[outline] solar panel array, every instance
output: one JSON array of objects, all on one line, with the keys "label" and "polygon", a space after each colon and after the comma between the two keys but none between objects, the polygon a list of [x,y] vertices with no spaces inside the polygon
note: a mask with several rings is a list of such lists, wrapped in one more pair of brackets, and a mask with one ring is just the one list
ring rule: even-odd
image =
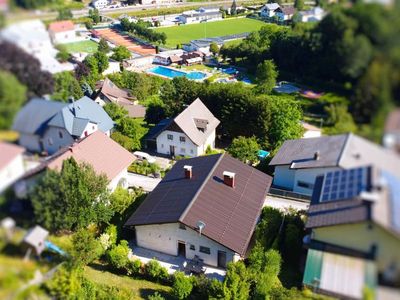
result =
[{"label": "solar panel array", "polygon": [[331,201],[345,199],[349,199],[354,197],[358,195],[363,191],[367,190],[368,175],[367,168],[354,168],[356,169],[342,170],[327,173],[324,178],[322,189],[321,198],[321,202],[327,201]]}]

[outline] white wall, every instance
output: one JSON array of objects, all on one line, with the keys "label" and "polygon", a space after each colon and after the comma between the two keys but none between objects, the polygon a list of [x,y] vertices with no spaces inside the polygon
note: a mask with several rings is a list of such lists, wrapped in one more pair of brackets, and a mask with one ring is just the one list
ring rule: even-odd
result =
[{"label": "white wall", "polygon": [[127,179],[127,169],[124,169],[124,170],[113,179],[112,179],[108,185],[108,187],[111,192],[115,190],[120,182],[120,180],[124,178]]},{"label": "white wall", "polygon": [[82,133],[83,134],[79,137],[82,138],[91,134],[97,131],[98,129],[98,125],[94,123],[90,122],[86,125],[86,126]]},{"label": "white wall", "polygon": [[281,166],[276,166],[273,180],[273,184],[279,187],[281,187],[287,189],[292,189],[294,185],[294,182],[295,170],[293,170],[289,169],[289,165],[285,165]]},{"label": "white wall", "polygon": [[[218,266],[218,251],[226,251],[226,259],[227,263],[233,260],[237,260],[238,258],[233,251],[228,249],[220,244],[215,242],[210,239],[187,227],[186,230],[180,229],[178,223],[170,223],[168,224],[136,226],[136,238],[138,246],[172,255],[178,255],[178,241],[186,242],[186,258],[190,259],[194,258],[194,255],[198,255],[200,258],[204,259],[204,263],[213,266]],[[210,254],[206,254],[198,251],[201,245],[202,246],[210,248]],[[190,245],[195,245],[195,250],[190,250]]]},{"label": "white wall", "polygon": [[45,151],[46,151],[50,154],[52,154],[56,152],[61,148],[65,146],[70,145],[74,142],[74,140],[70,134],[63,128],[53,127],[49,127],[44,134],[42,139]]},{"label": "white wall", "polygon": [[76,41],[76,35],[75,30],[69,30],[69,31],[54,33],[56,32],[50,32],[50,35],[52,40],[54,44],[57,44],[68,43]]},{"label": "white wall", "polygon": [[12,184],[20,177],[24,174],[24,165],[23,161],[22,154],[21,154],[17,156],[7,164],[4,168],[0,169],[0,193],[4,191],[6,188]]},{"label": "white wall", "polygon": [[[198,147],[183,133],[173,131],[165,130],[157,137],[157,152],[163,154],[170,155],[170,145],[175,146],[175,156],[179,155],[184,156],[189,156],[194,157],[198,156],[200,151]],[[185,142],[180,142],[180,136],[184,136],[186,140]],[[171,134],[173,136],[173,140],[168,140],[168,134]],[[183,152],[183,148],[185,151]]]},{"label": "white wall", "polygon": [[24,147],[28,150],[34,152],[41,152],[42,150],[39,143],[40,137],[37,135],[32,134],[28,134],[20,133],[19,140],[19,145],[23,146]]}]

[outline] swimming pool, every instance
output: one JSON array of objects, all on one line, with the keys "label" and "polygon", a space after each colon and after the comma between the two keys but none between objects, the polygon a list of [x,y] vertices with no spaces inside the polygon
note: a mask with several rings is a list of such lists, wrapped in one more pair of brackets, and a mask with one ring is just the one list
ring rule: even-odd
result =
[{"label": "swimming pool", "polygon": [[203,79],[207,76],[205,73],[201,72],[194,71],[192,72],[184,72],[176,70],[171,68],[167,68],[162,66],[157,66],[147,71],[149,72],[157,75],[164,76],[169,78],[182,77],[184,76],[192,80],[198,80]]}]

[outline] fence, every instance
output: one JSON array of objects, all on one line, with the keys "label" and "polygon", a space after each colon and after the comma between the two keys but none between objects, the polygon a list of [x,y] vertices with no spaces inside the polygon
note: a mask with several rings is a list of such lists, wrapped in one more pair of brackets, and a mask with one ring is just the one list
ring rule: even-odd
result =
[{"label": "fence", "polygon": [[280,189],[271,187],[269,191],[269,194],[273,196],[279,196],[303,202],[310,202],[311,200],[311,196],[294,192]]}]

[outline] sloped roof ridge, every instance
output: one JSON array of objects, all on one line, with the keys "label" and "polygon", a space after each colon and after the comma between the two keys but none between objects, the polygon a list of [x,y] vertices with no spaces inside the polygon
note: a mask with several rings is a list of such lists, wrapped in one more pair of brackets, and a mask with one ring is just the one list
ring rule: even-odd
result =
[{"label": "sloped roof ridge", "polygon": [[187,206],[183,213],[181,215],[178,221],[182,223],[186,215],[191,208],[194,203],[203,189],[206,184],[209,180],[210,176],[213,174],[215,169],[217,168],[225,154],[226,153],[221,153],[223,154],[215,154],[220,156],[214,165],[210,170],[208,174],[205,178],[199,189],[197,191],[190,202]]},{"label": "sloped roof ridge", "polygon": [[349,133],[345,134],[347,135],[346,140],[343,145],[343,147],[338,157],[337,166],[341,166],[341,161],[344,155],[348,148],[348,145],[351,137],[352,139],[353,135],[350,131]]}]

